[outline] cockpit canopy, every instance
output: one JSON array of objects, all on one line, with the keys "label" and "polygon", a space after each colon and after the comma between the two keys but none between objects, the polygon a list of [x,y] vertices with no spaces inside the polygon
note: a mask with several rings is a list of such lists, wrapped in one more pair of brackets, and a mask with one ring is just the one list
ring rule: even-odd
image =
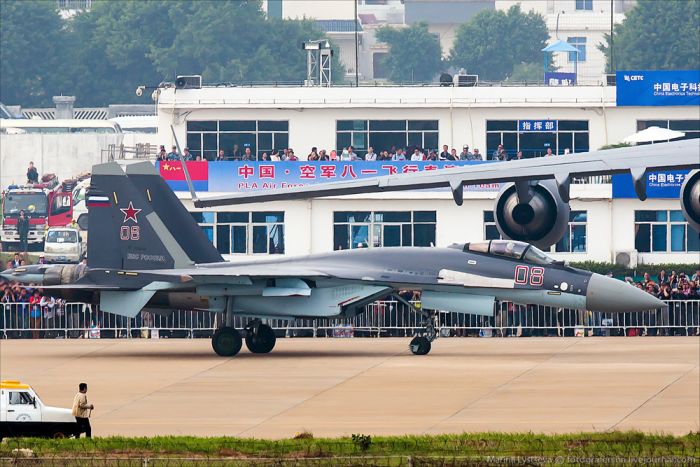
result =
[{"label": "cockpit canopy", "polygon": [[452,247],[460,247],[465,252],[470,252],[503,257],[519,260],[538,265],[561,264],[562,262],[555,260],[539,249],[534,246],[524,242],[509,240],[492,240],[488,241],[467,243],[463,245]]}]

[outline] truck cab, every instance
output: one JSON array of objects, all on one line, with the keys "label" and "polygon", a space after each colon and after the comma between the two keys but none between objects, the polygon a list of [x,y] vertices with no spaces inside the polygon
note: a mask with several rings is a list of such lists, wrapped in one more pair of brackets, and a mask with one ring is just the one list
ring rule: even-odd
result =
[{"label": "truck cab", "polygon": [[14,436],[35,436],[61,438],[76,434],[78,429],[77,423],[71,412],[71,409],[51,407],[44,404],[31,386],[16,380],[5,380],[0,382],[0,438]]}]

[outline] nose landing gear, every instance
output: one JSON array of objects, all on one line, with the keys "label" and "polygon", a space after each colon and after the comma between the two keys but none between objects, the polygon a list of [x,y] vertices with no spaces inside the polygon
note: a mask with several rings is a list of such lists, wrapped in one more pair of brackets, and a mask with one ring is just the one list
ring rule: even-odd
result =
[{"label": "nose landing gear", "polygon": [[429,353],[431,349],[431,342],[437,338],[438,334],[435,325],[435,316],[433,313],[425,314],[423,322],[424,329],[418,331],[415,337],[410,341],[409,348],[414,355],[425,355]]}]

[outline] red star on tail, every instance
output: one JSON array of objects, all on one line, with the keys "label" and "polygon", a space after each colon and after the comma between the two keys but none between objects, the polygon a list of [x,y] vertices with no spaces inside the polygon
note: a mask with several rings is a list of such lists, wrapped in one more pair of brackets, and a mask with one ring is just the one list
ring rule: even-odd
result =
[{"label": "red star on tail", "polygon": [[133,204],[130,200],[128,207],[126,208],[120,208],[120,211],[124,214],[124,218],[123,223],[125,223],[130,219],[134,221],[134,222],[138,224],[137,215],[142,209],[137,209],[133,207]]}]

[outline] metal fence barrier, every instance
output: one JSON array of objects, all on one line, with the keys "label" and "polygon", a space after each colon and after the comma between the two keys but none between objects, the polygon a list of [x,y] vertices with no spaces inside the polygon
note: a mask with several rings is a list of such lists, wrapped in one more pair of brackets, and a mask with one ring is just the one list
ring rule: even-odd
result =
[{"label": "metal fence barrier", "polygon": [[[700,335],[700,300],[670,300],[668,309],[633,313],[603,313],[544,306],[499,302],[495,303],[495,315],[490,317],[438,311],[435,320],[441,336],[554,336],[659,335]],[[35,306],[25,303],[3,303],[0,308],[0,338],[186,338],[209,337],[222,322],[223,314],[203,311],[178,310],[166,313],[142,312],[134,319],[95,310],[87,303],[66,303],[52,308]],[[280,336],[293,337],[356,337],[409,336],[422,327],[423,318],[404,303],[396,301],[378,301],[366,306],[364,312],[350,319],[332,318],[286,320],[274,319],[266,321]],[[243,328],[252,318],[236,316],[233,323],[236,328]]]}]

